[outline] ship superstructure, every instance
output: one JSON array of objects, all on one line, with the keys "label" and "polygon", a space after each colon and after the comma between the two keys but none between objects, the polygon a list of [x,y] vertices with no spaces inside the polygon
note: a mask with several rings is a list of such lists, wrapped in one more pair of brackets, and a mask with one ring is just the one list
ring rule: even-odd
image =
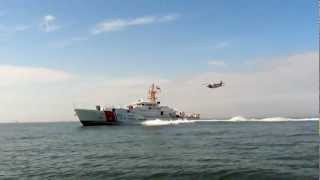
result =
[{"label": "ship superstructure", "polygon": [[167,106],[161,106],[157,96],[160,91],[160,87],[153,84],[152,84],[148,90],[148,101],[140,100],[137,102],[129,105],[128,107],[130,112],[144,117],[144,119],[170,119],[177,118],[177,115],[175,110],[174,109]]}]

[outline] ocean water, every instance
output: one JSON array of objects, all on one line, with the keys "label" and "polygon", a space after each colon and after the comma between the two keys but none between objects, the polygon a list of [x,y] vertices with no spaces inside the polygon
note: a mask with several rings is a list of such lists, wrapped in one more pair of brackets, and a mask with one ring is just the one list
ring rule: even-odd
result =
[{"label": "ocean water", "polygon": [[223,180],[232,179],[238,180],[245,179],[261,180],[266,179],[300,180],[307,179],[318,179],[319,171],[319,149],[318,122],[306,119],[299,121],[289,121],[285,119],[266,119],[262,121],[246,121],[238,117],[230,121],[209,120],[197,121],[171,121],[170,123],[159,120],[148,121],[137,125],[82,127],[79,122],[39,123],[22,123],[0,124],[0,179],[149,179],[219,179]]}]

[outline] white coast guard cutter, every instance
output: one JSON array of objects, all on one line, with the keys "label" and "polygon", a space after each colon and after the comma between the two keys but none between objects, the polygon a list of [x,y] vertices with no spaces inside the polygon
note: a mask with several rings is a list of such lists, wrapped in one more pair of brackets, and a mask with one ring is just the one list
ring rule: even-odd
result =
[{"label": "white coast guard cutter", "polygon": [[144,120],[153,119],[172,120],[180,118],[193,119],[200,119],[200,114],[180,112],[174,109],[167,106],[161,106],[159,101],[157,95],[160,91],[160,87],[152,84],[148,91],[148,100],[146,101],[142,100],[138,100],[137,102],[130,104],[125,108],[119,108],[105,107],[101,109],[101,106],[96,106],[96,109],[81,109],[77,108],[73,110],[75,110],[76,114],[83,126],[102,125],[112,125],[122,123],[142,121]]}]

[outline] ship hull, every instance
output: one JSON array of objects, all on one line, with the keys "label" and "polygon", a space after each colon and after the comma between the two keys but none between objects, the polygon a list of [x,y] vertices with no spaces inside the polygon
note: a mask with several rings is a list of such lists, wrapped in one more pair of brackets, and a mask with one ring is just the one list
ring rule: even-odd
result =
[{"label": "ship hull", "polygon": [[[83,126],[93,126],[108,125],[131,124],[137,124],[141,123],[141,121],[157,119],[166,120],[170,120],[183,119],[183,117],[174,116],[171,111],[164,111],[164,113],[161,113],[161,110],[155,111],[157,110],[144,110],[136,109],[132,111],[127,110],[129,109],[124,109],[118,108],[120,109],[114,109],[111,111],[104,111],[88,109],[75,109],[76,114],[78,118]],[[110,119],[110,116],[109,119],[107,113],[111,113],[114,117]],[[196,119],[198,118],[193,118]]]},{"label": "ship hull", "polygon": [[112,118],[108,118],[106,111],[101,111],[85,109],[75,109],[76,114],[78,118],[83,126],[89,126],[108,125],[117,125],[121,123],[118,121],[116,116],[115,116]]},{"label": "ship hull", "polygon": [[81,124],[84,126],[94,126],[109,125],[118,125],[121,123],[119,122],[112,122],[114,123],[106,122],[92,121],[81,121],[80,119]]}]

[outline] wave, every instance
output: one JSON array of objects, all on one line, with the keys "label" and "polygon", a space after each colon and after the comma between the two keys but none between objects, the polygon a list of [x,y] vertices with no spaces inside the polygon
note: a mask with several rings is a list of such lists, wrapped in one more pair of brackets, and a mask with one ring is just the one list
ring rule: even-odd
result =
[{"label": "wave", "polygon": [[206,122],[280,122],[299,121],[317,121],[320,119],[318,118],[293,118],[277,117],[263,118],[259,119],[255,118],[246,118],[242,116],[236,116],[229,119],[211,119],[189,120],[185,119],[171,120],[159,120],[161,119],[148,120],[144,121],[140,124],[147,126],[155,126],[172,125],[176,125],[186,123]]}]

